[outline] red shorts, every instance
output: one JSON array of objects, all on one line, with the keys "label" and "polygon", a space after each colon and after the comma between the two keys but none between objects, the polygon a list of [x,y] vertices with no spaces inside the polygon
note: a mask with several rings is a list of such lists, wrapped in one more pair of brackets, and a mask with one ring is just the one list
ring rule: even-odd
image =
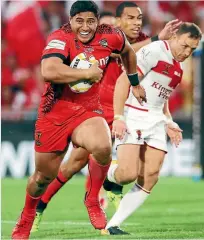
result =
[{"label": "red shorts", "polygon": [[103,115],[109,126],[110,130],[112,129],[112,125],[114,116],[114,112],[112,107],[106,106],[103,105],[103,110],[104,114]]},{"label": "red shorts", "polygon": [[68,145],[71,139],[71,135],[76,127],[86,120],[93,117],[100,116],[100,115],[94,112],[88,111],[81,106],[77,108],[77,104],[73,109],[71,106],[67,107],[67,102],[64,101],[60,102],[60,108],[58,103],[54,105],[51,111],[43,116],[40,116],[36,122],[35,127],[35,152],[49,152],[64,151]]}]

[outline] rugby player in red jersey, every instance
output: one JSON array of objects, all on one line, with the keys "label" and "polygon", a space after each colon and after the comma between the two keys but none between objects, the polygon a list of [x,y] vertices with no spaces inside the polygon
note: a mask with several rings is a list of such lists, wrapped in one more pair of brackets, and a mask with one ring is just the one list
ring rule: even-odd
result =
[{"label": "rugby player in red jersey", "polygon": [[[138,75],[136,71],[136,57],[134,51],[126,40],[122,32],[107,25],[98,26],[99,11],[97,5],[92,1],[76,1],[72,6],[70,12],[70,22],[50,35],[43,53],[41,67],[42,74],[46,82],[44,91],[38,113],[38,117],[35,127],[35,170],[33,175],[29,178],[26,191],[25,204],[23,210],[15,227],[12,233],[12,239],[28,239],[35,216],[37,204],[49,184],[57,175],[62,160],[69,144],[70,140],[78,147],[78,151],[91,153],[92,160],[89,165],[90,174],[93,180],[92,187],[85,197],[85,202],[92,225],[97,229],[101,229],[105,227],[106,223],[106,217],[98,201],[98,193],[103,183],[110,165],[112,147],[110,133],[106,122],[102,117],[102,108],[99,99],[98,90],[103,73],[111,53],[119,53],[124,61],[126,70],[131,83],[134,87],[134,94],[137,96],[143,93],[143,96],[137,98],[141,103],[144,93],[139,86]],[[90,84],[90,89],[86,92],[82,94],[73,92],[73,82],[76,86],[79,82],[83,81],[86,85]],[[98,62],[85,69],[74,69],[75,65],[79,64],[81,60],[81,56],[86,56],[85,62],[90,62],[94,59]],[[70,168],[75,171],[74,165]],[[73,68],[70,67],[73,62]]]},{"label": "rugby player in red jersey", "polygon": [[[168,39],[173,34],[180,24],[177,20],[169,22],[165,27],[160,33],[158,37],[155,37],[151,39],[141,32],[142,18],[141,10],[135,3],[131,2],[122,2],[118,7],[116,13],[119,26],[124,32],[131,43],[135,51],[136,51],[143,46],[157,39]],[[86,165],[87,161],[87,156],[78,154],[75,150],[71,155],[68,161],[61,165],[60,171],[57,177],[49,186],[47,190],[41,199],[37,207],[37,213],[34,225],[33,226],[33,231],[37,231],[39,227],[40,219],[41,221],[42,214],[48,203],[52,197],[73,175]],[[122,66],[120,58],[116,57],[114,58],[110,58],[108,65],[104,73],[103,81],[101,81],[100,88],[100,100],[103,107],[104,112],[104,116],[110,127],[111,127],[113,120],[113,94],[115,85],[118,78],[122,72]],[[110,187],[113,187],[109,190],[118,190],[118,188],[121,193],[121,187],[116,184]],[[88,192],[92,185],[90,183],[92,178],[89,178],[87,189]],[[74,165],[74,168],[70,167]]]}]

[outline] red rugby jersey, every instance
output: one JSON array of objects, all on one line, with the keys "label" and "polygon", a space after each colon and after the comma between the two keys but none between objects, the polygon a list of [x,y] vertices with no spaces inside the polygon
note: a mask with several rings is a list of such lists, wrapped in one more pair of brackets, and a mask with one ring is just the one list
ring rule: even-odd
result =
[{"label": "red rugby jersey", "polygon": [[[125,44],[124,34],[119,30],[108,25],[100,25],[97,29],[96,33],[93,39],[88,43],[84,44],[77,40],[75,33],[72,32],[70,24],[68,23],[58,30],[57,30],[50,35],[47,40],[47,45],[44,49],[42,59],[45,59],[51,57],[58,57],[63,60],[64,64],[69,65],[76,56],[82,53],[86,55],[87,59],[93,56],[99,63],[99,67],[103,70],[105,70],[111,53],[114,52],[119,53],[122,51]],[[69,106],[71,108],[70,103],[74,103],[72,108],[75,108],[77,103],[80,107],[80,105],[88,110],[96,110],[100,107],[99,90],[100,83],[94,83],[88,91],[84,93],[75,93],[70,89],[68,84],[45,83],[45,88],[44,92],[42,96],[41,103],[39,109],[39,114],[45,114],[51,111],[53,104],[60,99],[69,102]]]}]

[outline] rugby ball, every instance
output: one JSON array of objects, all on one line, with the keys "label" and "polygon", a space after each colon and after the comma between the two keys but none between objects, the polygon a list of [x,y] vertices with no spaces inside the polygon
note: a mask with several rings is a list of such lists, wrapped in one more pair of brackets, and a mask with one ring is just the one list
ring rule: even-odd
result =
[{"label": "rugby ball", "polygon": [[[81,53],[75,57],[72,62],[71,61],[70,67],[80,69],[86,69],[90,68],[92,64],[94,64],[97,60],[92,55],[88,60],[86,54],[82,53]],[[88,80],[81,80],[71,83],[69,83],[69,86],[72,91],[76,93],[82,93],[86,92],[91,88],[94,83]]]}]

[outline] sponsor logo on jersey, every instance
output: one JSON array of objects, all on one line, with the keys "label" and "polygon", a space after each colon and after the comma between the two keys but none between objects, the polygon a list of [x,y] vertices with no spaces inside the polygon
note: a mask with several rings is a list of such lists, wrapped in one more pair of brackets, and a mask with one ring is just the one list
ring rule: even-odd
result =
[{"label": "sponsor logo on jersey", "polygon": [[102,66],[107,65],[109,59],[108,55],[107,57],[99,59],[99,65]]},{"label": "sponsor logo on jersey", "polygon": [[172,92],[172,90],[170,89],[166,89],[168,88],[163,87],[163,85],[157,82],[154,82],[151,86],[157,89],[158,90],[159,90],[158,98],[159,97],[161,97],[167,100]]},{"label": "sponsor logo on jersey", "polygon": [[51,40],[48,44],[45,49],[47,50],[50,49],[55,49],[64,50],[65,48],[66,43],[60,40],[54,39],[56,40]]},{"label": "sponsor logo on jersey", "polygon": [[101,39],[99,42],[102,47],[107,47],[108,45],[108,43],[106,39]]}]

